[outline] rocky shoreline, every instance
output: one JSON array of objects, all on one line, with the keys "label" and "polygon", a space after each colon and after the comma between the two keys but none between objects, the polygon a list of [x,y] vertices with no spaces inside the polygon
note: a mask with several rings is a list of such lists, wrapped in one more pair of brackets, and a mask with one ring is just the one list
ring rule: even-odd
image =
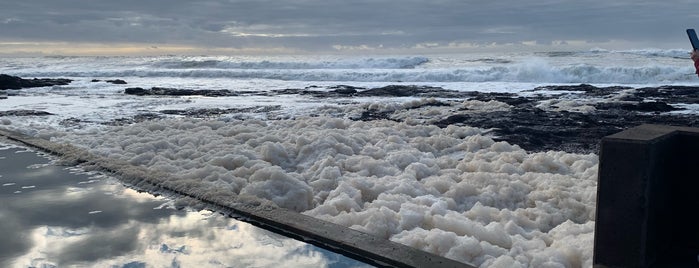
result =
[{"label": "rocky shoreline", "polygon": [[20,77],[3,74],[0,74],[0,90],[15,89],[29,88],[36,87],[43,87],[61,85],[69,85],[72,81],[71,79],[57,78],[41,78],[25,79]]},{"label": "rocky shoreline", "polygon": [[[530,151],[560,150],[583,153],[597,153],[599,141],[602,137],[642,124],[660,124],[699,127],[699,120],[696,115],[676,113],[671,112],[684,110],[677,104],[699,104],[699,87],[669,86],[640,88],[622,87],[597,87],[585,84],[576,85],[548,86],[531,89],[524,94],[507,93],[469,92],[454,91],[436,87],[393,85],[376,88],[364,88],[345,85],[340,85],[323,90],[313,86],[301,89],[288,89],[265,92],[240,92],[228,90],[195,90],[154,87],[150,89],[130,88],[125,90],[125,94],[144,96],[177,96],[198,95],[211,97],[253,95],[302,95],[321,99],[363,97],[407,97],[491,101],[507,103],[511,108],[505,111],[499,111],[472,113],[468,110],[456,111],[445,118],[433,121],[434,126],[445,127],[455,124],[491,129],[496,139],[509,142]],[[394,115],[399,111],[366,109],[360,116],[351,119],[367,121],[381,119],[385,120],[402,121]],[[235,109],[229,111],[201,109],[194,111],[167,111],[167,113],[201,117],[224,113],[236,113]],[[435,101],[425,105],[453,107],[455,102],[443,101]],[[565,109],[562,105],[571,106]]]},{"label": "rocky shoreline", "polygon": [[[266,91],[198,90],[156,87],[148,89],[136,87],[125,88],[124,94],[144,97],[191,96],[223,97],[228,96],[269,96],[300,95],[320,99],[372,97],[400,97],[435,98],[419,107],[410,107],[405,109],[417,109],[426,106],[443,106],[449,112],[427,122],[436,126],[463,125],[489,129],[496,139],[509,142],[530,151],[558,150],[583,153],[597,153],[600,138],[642,124],[659,124],[680,126],[699,127],[699,118],[694,114],[683,114],[684,106],[699,103],[699,87],[669,86],[639,88],[623,87],[598,87],[585,84],[575,85],[555,85],[535,88],[521,93],[495,93],[471,91],[467,92],[449,90],[437,87],[406,85],[392,85],[375,88],[366,88],[343,85],[322,89],[313,85],[302,89],[290,89]],[[157,119],[169,115],[203,118],[209,118],[226,114],[251,113],[263,113],[280,109],[280,107],[273,105],[268,107],[253,107],[249,108],[176,110],[153,111],[143,116],[132,118],[120,118],[106,124],[119,125]],[[18,87],[31,87],[65,85],[70,83],[71,79],[26,79],[0,74],[0,89],[14,89]],[[385,110],[367,107],[360,115],[348,117],[353,120],[391,120],[400,122],[404,120],[399,116],[400,110]],[[464,100],[503,103],[510,108],[475,112],[456,105]],[[14,111],[0,111],[0,116],[46,116],[52,114],[41,111],[18,110]],[[67,119],[66,124],[78,124],[80,119]],[[117,79],[115,84],[126,84],[124,80]]]}]

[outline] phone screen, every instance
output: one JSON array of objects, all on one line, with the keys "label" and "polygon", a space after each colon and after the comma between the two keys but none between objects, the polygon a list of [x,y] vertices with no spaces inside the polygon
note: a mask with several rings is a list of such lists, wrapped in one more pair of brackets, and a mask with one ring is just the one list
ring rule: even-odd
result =
[{"label": "phone screen", "polygon": [[687,34],[689,38],[693,48],[695,50],[699,49],[699,40],[694,29],[687,29]]}]

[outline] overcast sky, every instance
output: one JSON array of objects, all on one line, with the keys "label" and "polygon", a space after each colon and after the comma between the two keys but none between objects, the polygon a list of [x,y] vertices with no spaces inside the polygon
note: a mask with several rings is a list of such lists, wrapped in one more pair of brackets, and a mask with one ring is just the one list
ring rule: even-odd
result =
[{"label": "overcast sky", "polygon": [[699,27],[699,4],[685,0],[579,0],[575,1],[549,0],[532,1],[518,0],[360,0],[211,0],[203,1],[181,0],[3,0],[0,5],[0,53],[38,52],[64,54],[78,53],[90,54],[109,53],[113,54],[178,52],[245,53],[270,53],[399,52],[418,51],[422,52],[471,51],[499,49],[568,50],[598,47],[612,49],[667,48],[690,48],[684,29]]}]

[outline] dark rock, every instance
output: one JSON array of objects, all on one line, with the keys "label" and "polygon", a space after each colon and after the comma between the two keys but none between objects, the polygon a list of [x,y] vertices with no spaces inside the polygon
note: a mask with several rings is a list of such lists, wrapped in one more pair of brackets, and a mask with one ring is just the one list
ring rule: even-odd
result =
[{"label": "dark rock", "polygon": [[138,87],[134,87],[132,88],[127,88],[124,90],[124,94],[131,95],[137,95],[142,96],[147,95],[170,96],[207,96],[211,97],[232,96],[238,96],[238,93],[227,90],[201,90],[181,89],[169,88],[157,87],[153,87],[150,89],[145,89]]},{"label": "dark rock", "polygon": [[164,110],[158,111],[163,114],[174,115],[179,115],[191,117],[196,117],[201,118],[215,116],[224,114],[243,113],[264,113],[282,109],[280,105],[274,105],[270,106],[257,106],[242,108],[230,108],[226,109],[214,108],[192,109],[182,110]]},{"label": "dark rock", "polygon": [[146,121],[160,119],[164,117],[160,114],[154,113],[148,113],[144,113],[138,114],[133,117],[129,118],[119,118],[106,122],[99,122],[81,119],[72,117],[63,120],[59,123],[61,126],[68,127],[76,126],[87,123],[96,124],[108,125],[113,126],[119,126],[128,125],[132,124]]},{"label": "dark rock", "polygon": [[51,113],[43,111],[31,110],[9,110],[7,111],[0,111],[0,116],[41,116],[54,115]]},{"label": "dark rock", "polygon": [[101,80],[97,79],[93,79],[90,81],[94,83],[95,82],[101,82]]},{"label": "dark rock", "polygon": [[649,102],[627,103],[614,102],[606,103],[599,103],[595,105],[596,109],[600,110],[604,110],[617,109],[630,111],[651,112],[666,112],[678,110],[684,110],[681,108],[676,108],[663,102],[655,101],[657,102]]},{"label": "dark rock", "polygon": [[324,95],[328,96],[327,92],[326,92],[315,90],[292,88],[286,88],[288,89],[276,90],[272,90],[273,95],[274,94],[289,95],[295,94],[304,95],[312,95],[317,96]]},{"label": "dark rock", "polygon": [[70,117],[59,122],[59,125],[66,127],[72,127],[77,126],[85,121],[78,118],[72,117]]},{"label": "dark rock", "polygon": [[[463,110],[456,110],[451,114],[440,120],[434,120],[434,124],[440,127],[446,127],[450,125],[465,125],[487,129],[491,129],[496,140],[509,142],[530,151],[559,150],[582,153],[597,153],[600,138],[642,124],[657,124],[699,127],[699,117],[692,115],[673,114],[667,112],[681,109],[676,104],[685,103],[699,103],[699,88],[693,87],[668,86],[633,89],[626,87],[597,87],[585,84],[573,85],[539,87],[529,91],[535,93],[524,96],[516,93],[480,92],[453,91],[441,88],[411,85],[391,85],[384,87],[367,89],[343,85],[329,87],[330,91],[316,90],[317,86],[312,86],[302,89],[291,89],[249,92],[246,94],[272,96],[288,94],[298,94],[322,98],[381,97],[414,97],[462,100],[498,101],[509,104],[512,108],[506,111],[481,112],[473,114]],[[542,110],[536,106],[541,102],[554,99],[594,100],[596,110],[588,113]],[[150,89],[136,88],[127,88],[125,94],[142,95],[172,95],[176,96],[189,95],[222,96],[241,92],[224,91],[189,90],[154,87]],[[232,113],[258,113],[275,108],[263,107],[231,109],[167,110],[159,113],[187,116],[204,117]],[[368,109],[352,120],[395,120],[393,114],[400,111],[382,111]],[[436,101],[402,109],[418,109],[425,106],[453,105],[448,101]],[[537,91],[560,91],[560,94],[537,94]]]},{"label": "dark rock", "polygon": [[327,88],[332,91],[311,90],[317,86],[306,87],[305,89],[292,89],[274,90],[270,93],[277,94],[289,94],[310,95],[319,98],[327,98],[353,96],[366,97],[432,97],[455,98],[464,98],[469,96],[469,92],[463,92],[448,90],[438,87],[407,85],[393,85],[377,88],[366,89],[361,87],[357,87],[344,85],[340,85]]},{"label": "dark rock", "polygon": [[662,86],[660,87],[654,87],[642,88],[636,89],[634,95],[643,99],[647,99],[651,98],[655,100],[670,103],[678,103],[695,104],[699,104],[699,87],[683,86]]},{"label": "dark rock", "polygon": [[109,122],[103,123],[106,125],[120,126],[133,124],[136,123],[147,121],[159,119],[163,118],[163,116],[155,113],[143,113],[137,115],[132,118],[121,118],[115,119]]},{"label": "dark rock", "polygon": [[114,79],[116,80],[106,80],[107,83],[118,84],[127,84],[127,82],[123,80],[119,79]]},{"label": "dark rock", "polygon": [[537,100],[533,98],[522,97],[518,95],[513,93],[491,92],[482,92],[472,91],[470,92],[465,92],[467,97],[472,100],[477,100],[486,102],[489,101],[498,101],[514,106],[518,106],[526,104],[530,104]]},{"label": "dark rock", "polygon": [[359,90],[363,90],[366,88],[352,86],[346,85],[339,85],[331,87],[328,88],[333,90],[331,91],[340,94],[347,95],[356,94]]},{"label": "dark rock", "polygon": [[44,78],[40,79],[36,78],[32,79],[24,79],[16,76],[12,76],[4,74],[0,74],[0,90],[13,89],[18,89],[36,87],[43,87],[61,85],[67,85],[73,81],[69,79],[58,78],[54,79],[50,78]]},{"label": "dark rock", "polygon": [[419,105],[415,106],[406,107],[406,109],[410,110],[413,109],[417,109],[425,107],[438,107],[451,106],[451,104],[440,101],[432,101],[428,102],[425,102]]},{"label": "dark rock", "polygon": [[[612,87],[600,88],[584,84],[576,86],[557,86],[541,87],[534,90],[573,91],[572,99],[598,98],[601,96],[608,96],[609,101],[595,104],[596,111],[588,113],[543,110],[536,107],[539,102],[552,99],[560,99],[561,95],[555,96],[546,94],[523,96],[512,93],[462,92],[464,98],[483,101],[497,100],[513,106],[512,110],[471,114],[466,111],[458,111],[441,120],[437,120],[434,124],[440,127],[451,125],[465,125],[490,129],[496,140],[509,142],[530,151],[560,150],[583,153],[597,153],[600,138],[642,124],[661,124],[683,126],[699,126],[699,117],[691,115],[671,114],[667,112],[681,109],[672,105],[676,103],[689,103],[699,91],[689,87],[663,87],[632,90],[626,87]],[[391,112],[365,111],[358,120],[392,119]],[[618,101],[610,97],[625,90],[624,98],[638,100],[634,102]],[[420,94],[419,90],[408,89],[409,94]],[[453,96],[452,92],[445,92],[445,96]]]},{"label": "dark rock", "polygon": [[446,90],[442,88],[438,87],[421,86],[409,85],[391,85],[383,87],[369,89],[367,90],[358,92],[358,96],[375,96],[394,97],[398,97],[419,96],[427,94],[431,94],[450,93],[455,91]]},{"label": "dark rock", "polygon": [[6,75],[4,74],[0,74],[0,89],[20,89],[24,86],[22,86],[22,81],[23,79],[19,77]]},{"label": "dark rock", "polygon": [[354,89],[337,89],[332,92],[340,94],[344,95],[347,95],[356,94],[358,91]]},{"label": "dark rock", "polygon": [[124,92],[125,94],[130,95],[139,95],[137,96],[149,95],[150,92],[148,90],[138,87],[134,87],[132,88],[126,88]]},{"label": "dark rock", "polygon": [[588,153],[597,153],[599,142],[602,137],[642,124],[661,124],[683,126],[699,126],[699,117],[688,115],[651,114],[622,110],[610,110],[587,114],[582,113],[545,111],[532,107],[530,108],[516,108],[509,111],[502,111],[486,113],[480,113],[476,115],[462,114],[453,115],[436,122],[435,125],[442,127],[454,124],[459,124],[488,129],[492,128],[497,140],[503,140],[531,151],[562,150],[571,152]]},{"label": "dark rock", "polygon": [[457,125],[462,124],[465,122],[469,122],[472,116],[468,114],[456,114],[454,115],[448,116],[447,118],[434,123],[435,125],[441,127],[439,128],[444,128],[450,125]]},{"label": "dark rock", "polygon": [[362,112],[361,116],[358,118],[352,118],[353,120],[362,121],[386,120],[388,120],[397,121],[395,120],[390,118],[390,116],[392,112],[390,111],[381,111],[371,110],[367,110]]}]

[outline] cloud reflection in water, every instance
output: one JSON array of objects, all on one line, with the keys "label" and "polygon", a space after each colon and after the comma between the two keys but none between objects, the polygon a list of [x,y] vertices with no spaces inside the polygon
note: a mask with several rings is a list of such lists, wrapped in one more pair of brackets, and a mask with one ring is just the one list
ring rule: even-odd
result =
[{"label": "cloud reflection in water", "polygon": [[[348,267],[367,266],[358,262],[299,241],[284,237],[210,211],[175,210],[173,200],[144,193],[123,187],[116,179],[93,173],[86,173],[51,165],[43,165],[49,161],[33,152],[24,151],[17,148],[7,149],[0,144],[0,235],[4,239],[0,246],[0,267],[53,267],[76,266],[103,267],[272,267],[282,264],[289,267]],[[36,187],[21,189],[28,185]]]}]

